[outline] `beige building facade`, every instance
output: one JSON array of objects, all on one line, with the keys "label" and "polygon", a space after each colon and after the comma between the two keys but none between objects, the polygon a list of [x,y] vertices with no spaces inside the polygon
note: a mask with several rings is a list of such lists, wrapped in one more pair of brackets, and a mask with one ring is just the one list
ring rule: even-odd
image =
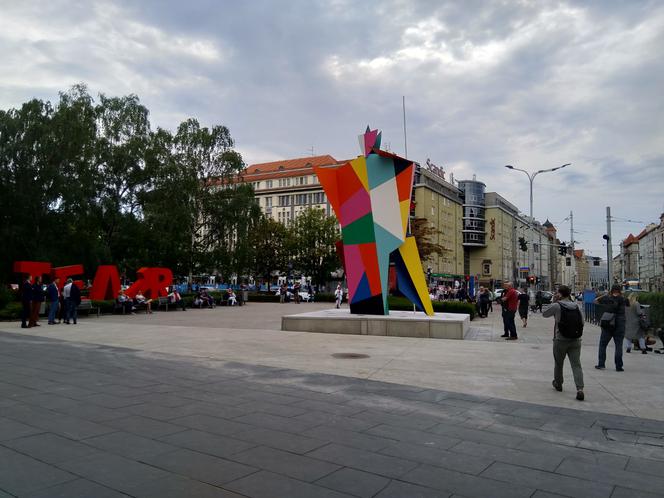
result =
[{"label": "beige building facade", "polygon": [[433,280],[438,281],[449,282],[463,278],[462,210],[462,205],[459,189],[447,181],[438,173],[416,164],[413,193],[414,209],[411,214],[417,218],[424,218],[440,232],[434,241],[447,249],[443,254],[434,255],[428,259],[422,261],[424,271],[431,267],[431,275]]}]

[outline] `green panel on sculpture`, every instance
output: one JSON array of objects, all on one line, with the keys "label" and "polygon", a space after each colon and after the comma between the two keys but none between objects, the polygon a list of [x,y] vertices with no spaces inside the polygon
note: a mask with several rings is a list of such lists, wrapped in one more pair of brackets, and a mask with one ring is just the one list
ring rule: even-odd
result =
[{"label": "green panel on sculpture", "polygon": [[344,245],[349,245],[375,242],[373,217],[371,213],[368,214],[356,220],[342,228],[342,236]]}]

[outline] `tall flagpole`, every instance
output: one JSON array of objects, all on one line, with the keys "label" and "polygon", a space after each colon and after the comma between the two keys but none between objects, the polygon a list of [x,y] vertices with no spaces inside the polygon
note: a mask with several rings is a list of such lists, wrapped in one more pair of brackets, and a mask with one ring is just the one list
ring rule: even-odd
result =
[{"label": "tall flagpole", "polygon": [[405,97],[406,96],[402,96],[403,118],[404,141],[405,153],[405,158],[408,158],[407,143],[406,119]]}]

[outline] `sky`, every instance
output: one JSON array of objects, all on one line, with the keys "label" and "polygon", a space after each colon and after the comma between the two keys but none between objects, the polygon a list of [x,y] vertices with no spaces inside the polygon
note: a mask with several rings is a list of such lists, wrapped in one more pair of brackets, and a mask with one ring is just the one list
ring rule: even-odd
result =
[{"label": "sky", "polygon": [[59,93],[78,83],[86,84],[93,95],[137,94],[150,111],[152,126],[175,130],[180,121],[194,116],[205,126],[227,125],[246,164],[324,154],[347,160],[359,155],[357,137],[368,125],[383,131],[383,148],[405,155],[402,100],[405,96],[408,158],[424,164],[427,159],[462,180],[473,176],[529,214],[529,182],[524,174],[503,168],[507,163],[532,172],[570,163],[564,170],[538,175],[534,182],[534,216],[555,223],[561,240],[570,241],[568,215],[573,210],[576,245],[595,256],[605,256],[606,206],[612,207],[615,256],[620,240],[659,219],[664,203],[664,2],[603,0],[581,2],[397,0],[366,2],[343,0],[250,0],[34,1],[0,0],[0,108],[8,110],[32,98],[56,101]]}]

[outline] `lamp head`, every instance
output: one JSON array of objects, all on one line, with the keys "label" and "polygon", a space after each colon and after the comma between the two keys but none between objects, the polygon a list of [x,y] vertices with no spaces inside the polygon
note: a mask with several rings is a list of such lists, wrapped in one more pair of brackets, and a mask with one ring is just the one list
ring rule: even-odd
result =
[{"label": "lamp head", "polygon": [[511,165],[505,165],[506,168],[510,169],[514,169],[515,168]]}]

